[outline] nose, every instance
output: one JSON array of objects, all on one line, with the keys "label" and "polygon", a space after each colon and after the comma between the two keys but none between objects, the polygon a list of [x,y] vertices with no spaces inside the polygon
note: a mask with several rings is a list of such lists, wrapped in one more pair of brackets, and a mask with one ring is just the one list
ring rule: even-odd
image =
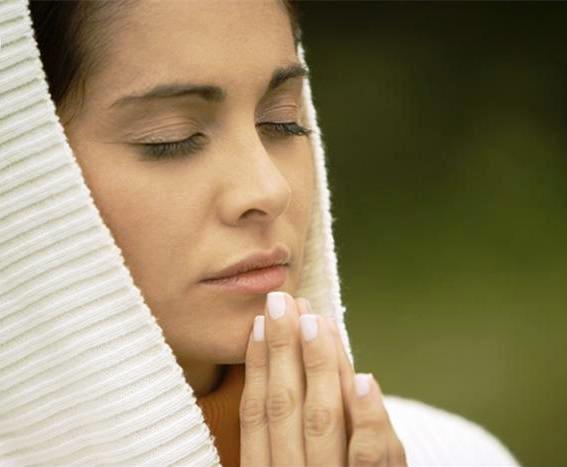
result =
[{"label": "nose", "polygon": [[[257,223],[264,224],[272,222],[285,212],[291,200],[292,191],[289,183],[279,166],[277,159],[268,152],[257,132],[253,131],[244,138],[240,132],[239,142],[232,141],[230,152],[226,160],[230,161],[227,167],[225,187],[220,204],[220,215],[224,223],[228,225],[237,226],[247,223]],[[278,158],[284,163],[282,155],[278,154]]]}]

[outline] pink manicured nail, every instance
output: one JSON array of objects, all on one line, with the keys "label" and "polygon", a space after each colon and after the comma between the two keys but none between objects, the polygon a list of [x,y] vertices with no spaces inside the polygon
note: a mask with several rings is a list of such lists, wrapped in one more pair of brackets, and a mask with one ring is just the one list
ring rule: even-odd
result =
[{"label": "pink manicured nail", "polygon": [[269,292],[267,295],[267,305],[269,314],[272,319],[277,319],[281,318],[284,314],[286,310],[286,300],[284,292],[278,291],[273,292]]},{"label": "pink manicured nail", "polygon": [[371,373],[365,374],[361,373],[357,373],[355,376],[355,386],[357,397],[361,398],[367,395],[370,391],[370,381],[372,377]]},{"label": "pink manicured nail", "polygon": [[299,320],[304,340],[308,342],[316,338],[318,333],[318,329],[317,314],[302,314],[299,318]]},{"label": "pink manicured nail", "polygon": [[258,342],[259,341],[264,341],[265,323],[264,316],[256,316],[254,320],[253,333],[254,341]]}]

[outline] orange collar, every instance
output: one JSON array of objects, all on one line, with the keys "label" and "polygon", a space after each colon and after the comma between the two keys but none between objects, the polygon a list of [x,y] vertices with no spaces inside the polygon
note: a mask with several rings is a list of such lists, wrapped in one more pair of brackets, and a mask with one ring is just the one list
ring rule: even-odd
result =
[{"label": "orange collar", "polygon": [[213,391],[205,395],[196,398],[197,403],[203,412],[205,420],[214,438],[215,444],[219,452],[221,465],[229,467],[240,467],[240,430],[239,407],[244,384],[245,364],[235,364],[225,366],[225,373],[219,386]]}]

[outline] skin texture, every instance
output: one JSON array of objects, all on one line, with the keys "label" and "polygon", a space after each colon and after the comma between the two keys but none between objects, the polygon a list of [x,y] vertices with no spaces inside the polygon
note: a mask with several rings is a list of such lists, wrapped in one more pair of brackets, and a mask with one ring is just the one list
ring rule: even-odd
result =
[{"label": "skin texture", "polygon": [[[287,280],[279,289],[293,295],[298,288],[314,192],[314,168],[308,136],[285,136],[261,130],[259,122],[296,122],[303,126],[302,77],[291,78],[269,94],[265,90],[275,68],[298,63],[288,16],[278,1],[227,2],[214,0],[173,2],[139,0],[108,32],[113,39],[103,66],[86,82],[83,108],[65,127],[67,137],[103,218],[121,249],[135,282],[153,312],[197,396],[213,390],[223,364],[243,363],[254,316],[264,313],[266,294],[228,293],[199,283],[203,278],[259,250],[267,251],[280,244],[288,248],[292,255]],[[210,102],[193,95],[163,98],[110,107],[113,102],[126,94],[140,94],[155,85],[172,81],[221,86],[227,94],[224,102]],[[205,143],[197,153],[169,159],[145,160],[140,143],[179,141],[198,133],[205,135]]]}]

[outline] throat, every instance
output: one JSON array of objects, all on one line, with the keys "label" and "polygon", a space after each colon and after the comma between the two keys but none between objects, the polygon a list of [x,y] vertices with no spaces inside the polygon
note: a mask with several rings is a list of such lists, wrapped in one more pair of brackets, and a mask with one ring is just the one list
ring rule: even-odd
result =
[{"label": "throat", "polygon": [[221,384],[227,371],[228,365],[206,364],[195,362],[183,366],[184,375],[187,382],[193,390],[195,397],[202,397],[217,389]]}]

